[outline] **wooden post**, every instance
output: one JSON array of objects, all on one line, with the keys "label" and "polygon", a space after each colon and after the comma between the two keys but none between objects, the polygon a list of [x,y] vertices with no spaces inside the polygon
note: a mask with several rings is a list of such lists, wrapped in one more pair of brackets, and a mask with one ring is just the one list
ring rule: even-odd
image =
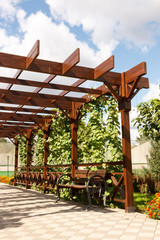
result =
[{"label": "wooden post", "polygon": [[31,130],[27,130],[27,161],[26,176],[26,189],[30,188],[29,187],[29,174],[31,162],[31,135],[32,131]]},{"label": "wooden post", "polygon": [[15,144],[14,142],[15,146],[15,164],[14,177],[14,186],[18,185],[17,184],[16,181],[17,183],[17,176],[15,175],[17,175],[18,161],[18,141],[19,140],[15,139]]},{"label": "wooden post", "polygon": [[48,169],[47,168],[47,164],[49,153],[49,143],[47,141],[49,136],[49,132],[50,124],[51,120],[45,120],[44,131],[44,137],[45,141],[44,146],[44,185],[43,183],[44,190],[44,194],[46,191],[46,187],[47,173]]},{"label": "wooden post", "polygon": [[78,149],[77,138],[78,124],[77,113],[76,109],[75,102],[72,102],[71,120],[71,133],[72,145],[71,149],[73,150],[71,151],[72,157],[72,176],[74,179],[76,166],[77,165],[78,161]]},{"label": "wooden post", "polygon": [[123,101],[119,102],[119,109],[121,113],[122,136],[122,147],[123,151],[124,171],[124,175],[125,195],[125,211],[128,212],[133,212],[134,210],[133,190],[133,183],[132,170],[131,151],[130,131],[129,111],[131,110],[131,102],[126,99],[126,94],[127,90],[125,82],[125,77],[123,73],[122,75],[122,100]]}]

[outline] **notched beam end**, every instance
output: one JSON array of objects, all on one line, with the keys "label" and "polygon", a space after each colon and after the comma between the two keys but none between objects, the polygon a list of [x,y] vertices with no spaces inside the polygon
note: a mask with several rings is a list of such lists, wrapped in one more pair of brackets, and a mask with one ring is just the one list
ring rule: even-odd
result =
[{"label": "notched beam end", "polygon": [[80,60],[80,49],[78,48],[62,63],[62,75],[64,74],[70,69],[77,64]]},{"label": "notched beam end", "polygon": [[38,39],[32,48],[27,56],[26,61],[26,69],[30,68],[29,67],[32,63],[38,56],[40,51],[39,48],[40,50],[40,42]]},{"label": "notched beam end", "polygon": [[139,64],[129,70],[125,72],[125,79],[126,83],[128,83],[134,81],[136,78],[141,77],[146,74],[147,74],[147,67],[146,62],[143,62]]},{"label": "notched beam end", "polygon": [[95,68],[94,71],[94,79],[96,79],[106,73],[114,68],[114,56],[112,56],[106,60]]}]

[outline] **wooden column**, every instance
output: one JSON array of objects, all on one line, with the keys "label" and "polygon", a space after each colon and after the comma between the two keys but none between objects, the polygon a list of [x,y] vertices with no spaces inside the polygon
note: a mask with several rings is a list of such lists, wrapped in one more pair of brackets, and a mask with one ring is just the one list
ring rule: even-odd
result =
[{"label": "wooden column", "polygon": [[71,120],[71,134],[72,144],[71,148],[72,166],[72,177],[76,176],[75,175],[75,170],[78,163],[78,149],[77,138],[78,124],[77,113],[76,109],[75,102],[72,102]]},{"label": "wooden column", "polygon": [[18,141],[19,140],[15,139],[15,144],[14,142],[15,146],[15,164],[14,177],[14,186],[16,186],[17,185],[16,180],[17,182],[17,177],[16,177],[18,165]]},{"label": "wooden column", "polygon": [[31,130],[27,130],[27,138],[26,136],[27,140],[27,160],[26,175],[26,188],[29,188],[29,174],[31,162],[31,135],[32,131]]},{"label": "wooden column", "polygon": [[47,164],[49,153],[49,143],[47,141],[49,136],[49,132],[50,124],[51,120],[45,120],[44,131],[44,137],[45,141],[44,146],[44,186],[43,184],[44,190],[44,194],[46,191],[46,187],[47,173],[48,169],[47,168]]},{"label": "wooden column", "polygon": [[124,96],[126,96],[127,88],[125,82],[125,77],[123,72],[122,77],[122,100],[123,101],[119,102],[119,109],[121,113],[122,136],[122,147],[123,151],[124,171],[124,175],[125,195],[125,211],[128,212],[133,212],[134,210],[133,190],[133,184],[132,169],[131,150],[130,131],[130,127],[129,112],[131,109],[131,102]]}]

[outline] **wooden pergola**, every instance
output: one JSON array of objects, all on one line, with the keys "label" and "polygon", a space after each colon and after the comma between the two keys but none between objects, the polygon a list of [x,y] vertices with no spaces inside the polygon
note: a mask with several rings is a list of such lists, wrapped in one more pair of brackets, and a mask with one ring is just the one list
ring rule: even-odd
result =
[{"label": "wooden pergola", "polygon": [[[49,135],[49,125],[54,113],[54,108],[58,108],[70,119],[71,125],[72,149],[72,176],[74,176],[76,167],[78,166],[77,140],[78,118],[81,107],[86,103],[93,100],[91,96],[98,97],[103,95],[112,94],[119,104],[119,111],[121,112],[122,134],[123,161],[116,164],[123,164],[124,169],[123,176],[125,188],[125,207],[126,211],[133,211],[134,207],[133,196],[132,168],[131,153],[129,112],[131,109],[131,99],[143,88],[149,88],[149,83],[148,78],[142,77],[146,72],[146,63],[143,62],[125,72],[121,73],[111,71],[114,67],[114,56],[112,56],[95,68],[84,67],[77,65],[80,60],[80,53],[79,49],[75,50],[63,63],[37,59],[39,52],[39,39],[34,45],[27,57],[0,52],[0,67],[11,68],[18,70],[13,78],[0,76],[0,83],[7,83],[6,89],[0,89],[0,100],[3,106],[0,106],[0,138],[9,137],[12,141],[17,134],[26,135],[27,141],[27,148],[26,187],[28,187],[28,177],[30,169],[31,151],[31,133],[37,126],[43,129],[44,133],[44,138],[47,139]],[[47,76],[41,81],[37,80],[35,75],[35,80],[21,79],[21,75],[23,71],[45,74]],[[49,152],[49,147],[47,141],[45,142],[44,163],[44,179],[46,179],[47,169],[47,160]],[[101,82],[101,86],[95,89],[83,87],[83,84],[89,80],[97,82]],[[15,179],[18,166],[18,141],[15,139]],[[53,82],[57,76],[65,77],[66,81],[64,85],[60,79],[58,84]],[[70,82],[72,77],[76,79],[72,85]],[[121,181],[117,187],[120,187]]]}]

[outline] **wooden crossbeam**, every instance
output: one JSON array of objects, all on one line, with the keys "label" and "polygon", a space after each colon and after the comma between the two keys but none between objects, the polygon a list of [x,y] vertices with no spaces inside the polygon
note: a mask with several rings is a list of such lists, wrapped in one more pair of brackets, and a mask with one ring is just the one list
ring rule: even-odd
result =
[{"label": "wooden crossbeam", "polygon": [[6,97],[12,96],[21,97],[23,99],[27,97],[29,98],[33,98],[49,100],[56,100],[76,102],[84,102],[82,103],[86,102],[86,99],[73,97],[65,97],[57,95],[44,94],[40,93],[26,92],[21,91],[11,90],[0,89],[0,94],[4,96],[2,96],[3,98],[6,94]]},{"label": "wooden crossbeam", "polygon": [[26,61],[26,69],[28,69],[28,68],[34,61],[38,56],[39,54],[39,47],[40,43],[38,39],[32,48],[27,56]]},{"label": "wooden crossbeam", "polygon": [[107,72],[108,72],[114,68],[114,56],[112,56],[106,60],[94,69],[94,79],[96,79],[101,76],[105,74]]},{"label": "wooden crossbeam", "polygon": [[127,83],[131,82],[140,77],[141,77],[147,73],[146,62],[143,62],[139,64],[129,70],[125,72],[125,82]]},{"label": "wooden crossbeam", "polygon": [[14,121],[8,120],[6,121],[2,121],[0,122],[0,126],[23,126],[34,127],[38,126],[34,123],[28,123],[25,121]]},{"label": "wooden crossbeam", "polygon": [[0,82],[5,83],[9,83],[18,85],[31,86],[40,88],[37,90],[41,90],[41,88],[46,88],[51,89],[62,90],[78,92],[81,92],[93,94],[97,94],[101,95],[103,93],[99,90],[87,88],[84,88],[72,86],[63,85],[59,84],[48,83],[44,82],[32,81],[20,79],[5,77],[0,77]]},{"label": "wooden crossbeam", "polygon": [[16,121],[36,122],[42,122],[46,119],[52,118],[52,116],[46,116],[48,117],[44,116],[45,117],[41,116],[24,114],[26,115],[22,114],[12,113],[0,113],[0,119],[3,120],[9,120],[7,121],[11,120]]},{"label": "wooden crossbeam", "polygon": [[50,114],[54,114],[55,112],[56,111],[51,111],[39,109],[26,108],[18,107],[8,107],[0,106],[0,112],[3,111],[11,111],[18,112],[16,111],[20,112],[24,112],[28,113],[26,112],[37,113],[41,113]]},{"label": "wooden crossbeam", "polygon": [[[46,73],[53,75],[63,75],[69,77],[84,79],[86,79],[95,80],[94,73],[94,69],[92,68],[84,67],[75,65],[69,70],[63,74],[62,73],[62,63],[55,62],[38,59],[34,59],[36,60],[30,65],[28,69],[27,70],[25,65],[26,61],[26,57],[11,54],[1,53],[0,54],[0,67],[16,68],[35,72]],[[108,72],[103,75],[97,78],[96,77],[96,81],[108,82],[109,83],[116,86],[117,85],[121,85],[121,75],[120,73],[112,72]],[[127,82],[133,81],[133,76],[132,74],[132,79],[128,78]],[[139,71],[140,75],[142,74],[141,70],[140,72]],[[129,73],[127,70],[127,74]],[[145,82],[146,78],[144,78]]]},{"label": "wooden crossbeam", "polygon": [[62,66],[62,74],[64,74],[70,69],[77,64],[80,60],[80,51],[78,47],[63,63]]},{"label": "wooden crossbeam", "polygon": [[[30,106],[47,107],[56,108],[58,107],[54,104],[54,100],[53,102],[47,99],[43,99],[35,98],[28,99],[28,97],[14,96],[9,96],[5,95],[3,98],[0,94],[0,101],[1,103],[14,104],[25,105]],[[60,108],[67,110],[71,110],[72,104],[71,106],[72,102],[70,101],[64,101],[66,102],[59,100],[55,102],[60,106]]]}]

